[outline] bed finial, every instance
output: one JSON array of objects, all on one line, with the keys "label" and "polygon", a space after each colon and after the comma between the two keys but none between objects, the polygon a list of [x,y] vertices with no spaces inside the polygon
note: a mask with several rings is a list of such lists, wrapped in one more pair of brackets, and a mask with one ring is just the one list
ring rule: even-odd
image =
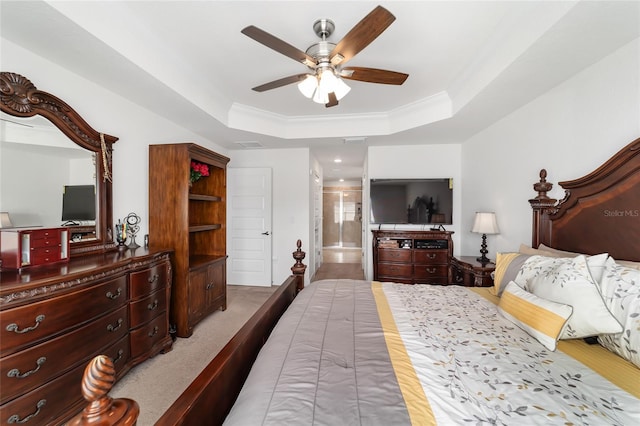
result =
[{"label": "bed finial", "polygon": [[541,169],[539,175],[541,180],[533,185],[534,190],[538,192],[538,196],[534,199],[541,200],[545,200],[549,199],[547,192],[551,190],[553,186],[553,184],[546,181],[547,173],[546,169]]},{"label": "bed finial", "polygon": [[89,403],[85,409],[67,424],[71,426],[80,426],[94,424],[132,426],[136,424],[139,413],[139,405],[134,401],[128,398],[112,399],[108,394],[115,382],[115,369],[112,361],[107,355],[98,355],[91,360],[85,369],[82,381],[82,392],[84,397]]},{"label": "bed finial", "polygon": [[301,250],[302,243],[299,238],[297,241],[297,250],[292,253],[293,257],[296,261],[296,262],[291,268],[292,273],[298,278],[298,283],[297,288],[300,292],[304,287],[304,275],[306,270],[306,266],[301,262],[305,258],[306,254],[305,252]]}]

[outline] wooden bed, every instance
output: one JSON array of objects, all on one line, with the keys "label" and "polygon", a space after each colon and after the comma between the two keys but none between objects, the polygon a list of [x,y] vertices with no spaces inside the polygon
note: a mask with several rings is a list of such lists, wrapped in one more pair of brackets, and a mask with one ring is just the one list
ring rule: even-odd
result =
[{"label": "wooden bed", "polygon": [[[640,262],[640,139],[635,139],[595,171],[579,179],[559,183],[565,190],[565,197],[560,201],[547,197],[553,185],[546,181],[546,170],[540,171],[540,180],[533,186],[538,195],[530,200],[533,211],[532,244],[534,248],[543,245],[559,250],[589,254],[608,253],[617,260]],[[275,324],[302,287],[302,275],[305,267],[300,263],[303,256],[298,242],[294,275],[285,281],[278,290],[211,362],[158,421],[156,425],[189,425],[202,424],[203,418],[210,425],[222,424],[232,407],[258,353]]]}]

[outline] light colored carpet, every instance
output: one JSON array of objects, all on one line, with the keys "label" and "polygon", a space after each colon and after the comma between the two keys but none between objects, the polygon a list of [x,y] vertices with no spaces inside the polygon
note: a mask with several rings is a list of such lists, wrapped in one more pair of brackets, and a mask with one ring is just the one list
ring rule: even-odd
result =
[{"label": "light colored carpet", "polygon": [[254,287],[229,285],[227,289],[227,309],[223,311],[216,311],[195,326],[193,335],[189,338],[178,338],[174,343],[172,351],[165,354],[160,354],[135,367],[116,384],[110,393],[112,398],[130,398],[138,402],[141,410],[137,426],[152,426],[213,358],[243,325],[278,287]]}]

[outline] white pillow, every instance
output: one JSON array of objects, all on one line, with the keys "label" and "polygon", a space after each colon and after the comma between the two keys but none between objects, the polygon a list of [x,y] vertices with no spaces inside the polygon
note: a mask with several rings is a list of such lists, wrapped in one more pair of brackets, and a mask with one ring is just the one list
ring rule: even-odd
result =
[{"label": "white pillow", "polygon": [[604,347],[640,367],[640,270],[622,266],[610,257],[607,262],[600,286],[603,298],[609,309],[623,326],[622,333],[599,335],[598,342]]},{"label": "white pillow", "polygon": [[520,288],[515,282],[511,281],[507,285],[504,290],[498,306],[498,311],[504,316],[537,340],[548,349],[554,351],[557,346],[557,341],[565,327],[572,313],[572,306],[560,304],[542,299]]},{"label": "white pillow", "polygon": [[[580,338],[602,334],[618,333],[622,331],[622,326],[608,308],[604,301],[599,288],[591,274],[592,265],[587,263],[587,259],[583,254],[572,258],[548,258],[543,262],[539,262],[534,276],[528,280],[524,289],[544,299],[573,306],[573,314],[560,337],[562,339],[569,339]],[[601,276],[607,258],[602,255],[589,257],[596,264]]]}]

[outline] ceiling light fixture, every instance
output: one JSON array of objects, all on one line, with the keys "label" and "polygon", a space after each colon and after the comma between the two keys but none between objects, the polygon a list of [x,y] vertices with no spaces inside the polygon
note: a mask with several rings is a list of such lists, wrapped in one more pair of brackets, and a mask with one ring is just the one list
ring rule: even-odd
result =
[{"label": "ceiling light fixture", "polygon": [[315,74],[309,74],[298,84],[298,88],[303,95],[317,103],[324,104],[329,103],[329,94],[334,93],[338,101],[342,99],[351,89],[337,74],[331,66],[327,64],[317,68]]},{"label": "ceiling light fixture", "polygon": [[335,158],[334,161],[334,163],[340,163],[343,161],[339,158]]}]

